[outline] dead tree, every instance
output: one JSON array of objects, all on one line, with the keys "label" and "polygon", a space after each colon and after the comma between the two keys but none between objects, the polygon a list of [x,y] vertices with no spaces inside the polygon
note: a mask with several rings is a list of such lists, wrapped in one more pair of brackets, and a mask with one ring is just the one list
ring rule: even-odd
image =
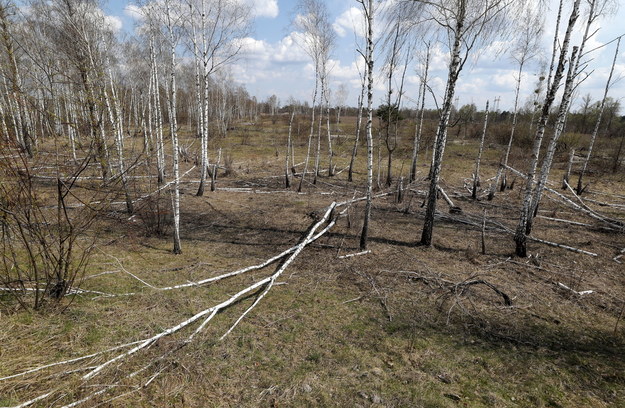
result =
[{"label": "dead tree", "polygon": [[[516,256],[527,257],[527,240],[526,229],[531,210],[533,186],[539,157],[540,150],[550,112],[551,107],[555,99],[557,90],[563,77],[570,40],[571,34],[579,15],[580,0],[575,0],[560,50],[557,67],[553,73],[549,78],[553,78],[548,84],[547,92],[542,106],[541,115],[538,121],[529,167],[526,177],[525,193],[519,221],[514,238],[516,246]],[[558,36],[557,31],[554,35]]]},{"label": "dead tree", "polygon": [[582,166],[578,179],[576,191],[578,195],[581,195],[584,189],[583,184],[583,178],[587,170],[587,167],[591,157],[596,139],[598,135],[606,103],[607,96],[610,88],[615,66],[618,56],[621,38],[620,36],[617,41],[614,57],[604,91],[603,97],[599,106],[599,110],[596,122],[593,131],[587,153]]},{"label": "dead tree", "polygon": [[366,63],[365,65],[365,72],[363,73],[359,71],[359,74],[361,82],[361,90],[360,94],[358,98],[358,116],[356,126],[355,136],[354,143],[352,150],[348,172],[348,181],[351,182],[353,181],[353,170],[356,156],[357,156],[358,145],[360,140],[360,135],[361,133],[364,104],[364,99],[366,91],[366,80],[367,76],[366,69]]},{"label": "dead tree", "polygon": [[[313,184],[316,183],[317,177],[320,171],[321,137],[321,128],[324,106],[329,115],[329,99],[328,90],[329,61],[331,53],[335,45],[335,32],[331,25],[327,6],[319,0],[299,0],[297,7],[298,14],[292,23],[294,27],[303,33],[301,46],[312,59],[315,70],[316,81],[319,82],[321,94],[320,96],[319,123],[317,131],[317,144]],[[332,175],[333,169],[333,156],[331,134],[328,126],[327,133],[329,169],[329,174]]]},{"label": "dead tree", "polygon": [[480,184],[480,178],[479,176],[481,159],[483,151],[485,137],[488,123],[489,109],[489,101],[487,101],[484,116],[484,123],[479,145],[478,154],[476,159],[476,163],[472,186],[472,198],[477,200],[477,191]]},{"label": "dead tree", "polygon": [[[548,179],[559,138],[563,132],[571,102],[573,93],[580,71],[580,66],[581,58],[587,54],[584,51],[588,41],[597,31],[591,32],[591,27],[605,11],[606,0],[589,0],[588,5],[587,18],[584,33],[580,43],[579,47],[573,47],[569,69],[562,94],[562,100],[560,104],[553,133],[550,139],[543,159],[539,178],[533,193],[529,216],[526,227],[526,234],[530,234],[533,224],[533,218],[537,213],[543,191]],[[582,71],[586,64],[584,63],[581,69]]]},{"label": "dead tree", "polygon": [[[523,70],[526,64],[537,55],[539,50],[538,45],[542,34],[544,21],[541,15],[541,8],[534,9],[528,5],[521,19],[520,34],[512,51],[512,57],[518,64],[512,122],[511,128],[503,164],[507,166],[517,125],[518,115],[518,107],[520,91],[522,80]],[[499,178],[502,177],[501,186],[501,192],[505,189],[507,182],[506,172],[501,173],[505,167],[500,167],[496,176],[489,194],[489,201],[493,198],[496,190],[499,184]],[[556,32],[559,22],[559,18],[556,27]]]},{"label": "dead tree", "polygon": [[[295,113],[295,109],[293,106],[293,110],[290,117],[289,124],[287,141],[287,145],[285,155],[285,187],[290,189],[290,178],[289,174],[290,170],[289,165],[289,159],[292,148],[293,150],[291,138],[292,132],[292,126]],[[293,165],[296,163],[292,163]]]},{"label": "dead tree", "polygon": [[447,137],[447,131],[455,93],[456,84],[460,74],[471,52],[475,46],[506,32],[507,17],[518,7],[523,7],[523,2],[498,1],[488,2],[473,2],[466,0],[455,0],[453,1],[437,1],[427,2],[425,8],[430,15],[431,19],[439,25],[448,39],[450,60],[448,70],[446,88],[440,112],[440,116],[436,134],[431,172],[431,177],[424,224],[420,243],[427,246],[431,246],[436,208],[436,193],[439,180]]}]

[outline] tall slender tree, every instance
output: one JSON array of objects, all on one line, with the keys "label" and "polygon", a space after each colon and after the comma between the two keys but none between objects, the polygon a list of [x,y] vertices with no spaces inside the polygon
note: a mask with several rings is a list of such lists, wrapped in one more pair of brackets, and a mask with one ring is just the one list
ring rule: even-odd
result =
[{"label": "tall slender tree", "polygon": [[447,40],[446,44],[449,46],[449,62],[446,86],[441,108],[436,134],[431,171],[431,175],[423,229],[420,241],[422,245],[430,246],[432,242],[437,192],[444,153],[447,137],[447,133],[457,81],[464,66],[474,48],[496,37],[509,34],[509,16],[515,15],[518,10],[524,6],[523,1],[500,0],[478,0],[474,1],[464,0],[440,0],[425,3],[429,19],[436,22]]}]

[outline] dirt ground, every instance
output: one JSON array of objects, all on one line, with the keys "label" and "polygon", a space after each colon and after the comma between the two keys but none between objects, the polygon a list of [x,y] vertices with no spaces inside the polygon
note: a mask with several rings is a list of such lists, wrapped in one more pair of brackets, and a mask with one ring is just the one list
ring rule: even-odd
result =
[{"label": "dirt ground", "polygon": [[[356,407],[625,407],[625,267],[615,259],[625,247],[625,233],[607,230],[604,225],[562,204],[554,194],[545,195],[531,236],[597,254],[593,256],[530,241],[530,258],[515,258],[512,236],[518,217],[522,180],[492,200],[472,200],[464,184],[471,175],[476,146],[473,140],[449,144],[442,186],[462,212],[450,215],[448,205],[441,198],[432,247],[418,246],[423,221],[427,166],[420,164],[418,181],[408,187],[401,203],[393,194],[374,200],[368,254],[344,257],[358,252],[364,205],[355,203],[326,235],[306,247],[280,277],[273,288],[225,339],[218,340],[262,292],[253,292],[218,315],[190,342],[184,342],[199,323],[158,341],[146,349],[108,366],[100,375],[86,381],[80,376],[118,354],[119,350],[0,381],[0,406],[13,406],[52,392],[31,406],[62,406],[88,397],[83,406],[140,407],[244,407],[319,406]],[[170,229],[163,235],[149,233],[148,218],[154,215],[146,203],[133,218],[115,206],[88,231],[98,242],[80,288],[118,296],[77,295],[66,309],[39,312],[3,310],[0,319],[0,377],[106,350],[121,344],[148,338],[227,298],[274,272],[276,264],[212,284],[165,291],[154,288],[197,281],[261,262],[297,244],[308,227],[330,203],[362,196],[364,175],[360,166],[354,184],[346,181],[346,170],[333,177],[321,176],[316,185],[306,182],[302,193],[284,187],[282,138],[265,141],[266,133],[250,140],[232,139],[223,149],[230,156],[229,175],[219,174],[216,191],[197,197],[196,173],[182,181],[182,255],[173,255]],[[594,173],[584,198],[615,205],[611,207],[586,201],[596,212],[624,220],[623,174]],[[486,150],[483,179],[495,176],[499,146]],[[347,166],[351,146],[347,137],[337,146],[337,171]],[[408,168],[406,152],[398,152],[396,175]],[[551,180],[559,180],[563,164],[557,164]],[[516,167],[522,167],[522,154],[517,153]]]}]

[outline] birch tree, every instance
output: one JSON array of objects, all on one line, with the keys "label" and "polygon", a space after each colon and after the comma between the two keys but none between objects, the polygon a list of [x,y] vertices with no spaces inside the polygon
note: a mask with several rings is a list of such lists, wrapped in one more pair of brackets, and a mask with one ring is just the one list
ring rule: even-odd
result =
[{"label": "birch tree", "polygon": [[344,107],[346,102],[349,95],[349,90],[345,84],[341,83],[338,88],[335,94],[336,112],[337,116],[336,120],[337,128],[339,127],[341,118],[341,112]]},{"label": "birch tree", "polygon": [[199,111],[197,116],[201,143],[201,152],[200,183],[198,188],[197,195],[202,196],[204,192],[207,172],[209,164],[208,155],[209,88],[211,74],[235,60],[241,51],[242,45],[241,39],[247,36],[250,31],[251,19],[251,7],[243,2],[228,0],[184,0],[189,11],[184,25],[187,43],[195,58],[196,76],[196,98]]},{"label": "birch tree", "polygon": [[489,101],[487,101],[484,113],[484,120],[483,129],[481,135],[478,153],[476,160],[475,170],[473,176],[472,195],[472,199],[477,199],[477,190],[481,183],[479,174],[480,170],[481,159],[483,151],[484,143],[485,138],[488,124],[489,110]]},{"label": "birch tree", "polygon": [[[501,190],[505,189],[507,182],[507,173],[504,166],[507,166],[517,125],[519,109],[519,99],[523,73],[526,64],[538,55],[539,51],[539,42],[542,35],[544,20],[541,15],[543,11],[541,7],[532,7],[529,4],[520,18],[519,33],[511,52],[511,57],[518,65],[518,70],[516,76],[516,84],[513,111],[512,123],[505,154],[503,161],[503,165],[499,169],[496,176],[489,194],[489,201],[493,198],[499,183],[500,176],[502,176]],[[558,24],[560,19],[558,16]]]},{"label": "birch tree", "polygon": [[618,56],[620,46],[620,42],[622,37],[618,37],[616,43],[615,52],[610,71],[605,87],[603,97],[599,105],[597,118],[591,137],[587,153],[585,158],[578,178],[576,190],[577,194],[581,195],[584,189],[583,184],[583,178],[587,170],[587,167],[591,157],[596,139],[598,135],[606,105],[606,101],[608,97],[608,93],[611,85],[615,67]]},{"label": "birch tree", "polygon": [[[387,152],[387,162],[386,185],[391,186],[393,181],[392,166],[392,160],[393,154],[398,145],[398,129],[405,76],[412,54],[412,47],[409,41],[407,26],[400,8],[392,8],[385,17],[391,27],[383,43],[383,47],[386,51],[384,69],[386,77],[386,109],[382,111],[381,119],[384,125],[384,141]],[[397,82],[396,75],[400,75]]]},{"label": "birch tree", "polygon": [[366,51],[362,54],[366,65],[367,87],[367,120],[365,129],[367,140],[367,171],[366,200],[364,217],[360,240],[360,249],[365,250],[367,249],[372,202],[373,172],[373,137],[372,133],[373,111],[373,80],[374,58],[374,47],[373,30],[375,9],[373,0],[358,0],[361,5],[365,24],[364,24],[366,35]]},{"label": "birch tree", "polygon": [[446,40],[445,44],[449,51],[449,62],[445,93],[443,97],[435,141],[431,174],[424,225],[420,243],[429,247],[432,243],[437,191],[446,142],[449,120],[454,98],[456,85],[461,72],[472,51],[477,47],[498,36],[508,33],[506,25],[509,21],[507,17],[515,14],[516,10],[523,6],[524,1],[498,0],[440,0],[426,2],[426,12],[429,18],[441,28],[441,34]]},{"label": "birch tree", "polygon": [[17,59],[15,44],[11,29],[10,14],[15,14],[15,5],[8,3],[0,3],[0,36],[7,60],[6,63],[7,68],[3,75],[5,82],[7,77],[9,78],[10,87],[5,86],[9,110],[14,122],[15,143],[32,158],[33,152],[30,133],[25,125],[26,123],[24,100],[22,89],[22,81]]},{"label": "birch tree", "polygon": [[[321,138],[321,126],[324,107],[329,116],[329,95],[328,82],[329,68],[328,64],[331,53],[335,46],[336,34],[331,24],[327,7],[321,0],[299,0],[296,9],[298,13],[293,22],[293,26],[302,34],[300,44],[307,54],[311,57],[315,71],[315,77],[320,87],[319,122],[317,133],[317,144],[315,160],[314,178],[313,183],[315,183],[320,170]],[[333,174],[333,156],[331,132],[327,124],[328,160],[328,167],[329,175]]]},{"label": "birch tree", "polygon": [[[529,167],[527,174],[524,197],[520,215],[519,223],[515,233],[516,255],[523,257],[527,256],[527,249],[526,245],[527,241],[526,230],[532,204],[533,188],[536,170],[538,163],[541,146],[550,112],[551,107],[555,99],[557,91],[563,76],[573,29],[579,16],[579,12],[580,0],[575,0],[572,9],[561,45],[557,64],[554,70],[550,70],[548,84],[544,101],[542,105],[541,114],[537,124]],[[555,55],[551,60],[556,60]],[[555,35],[557,38],[558,34],[556,31]],[[554,54],[557,50],[554,47]]]},{"label": "birch tree", "polygon": [[364,100],[367,88],[366,85],[367,76],[366,69],[366,63],[365,68],[363,73],[359,68],[359,75],[360,79],[361,87],[360,93],[358,97],[357,108],[357,117],[355,134],[354,143],[352,149],[349,167],[348,172],[348,181],[351,182],[353,181],[353,172],[355,161],[357,155],[358,147],[360,140],[360,136],[362,129],[362,124],[364,104]]},{"label": "birch tree", "polygon": [[597,30],[591,31],[592,26],[610,9],[611,0],[590,0],[587,2],[585,30],[579,45],[574,47],[570,58],[569,68],[562,93],[562,99],[559,107],[553,132],[548,145],[542,162],[540,174],[532,196],[530,211],[526,225],[526,234],[530,234],[533,224],[533,220],[538,210],[544,188],[546,184],[550,172],[558,141],[563,132],[567,117],[571,104],[573,93],[579,82],[578,76],[584,71],[587,63],[582,61],[582,58],[586,56],[585,48],[589,40],[596,34]]},{"label": "birch tree", "polygon": [[[167,68],[168,72],[167,89],[166,95],[170,137],[172,144],[172,180],[170,189],[173,214],[173,254],[182,254],[180,238],[180,181],[179,166],[180,152],[179,147],[176,98],[177,94],[176,76],[177,62],[177,48],[179,44],[181,24],[184,17],[182,5],[171,0],[153,1],[143,4],[142,11],[146,17],[149,30],[156,33],[162,33],[163,38],[166,42],[166,47],[163,47],[163,51],[167,50],[168,56]],[[154,77],[154,87],[158,89],[158,80]],[[155,94],[154,104],[160,103]],[[154,68],[158,65],[154,62]]]},{"label": "birch tree", "polygon": [[409,182],[413,183],[416,179],[416,175],[418,155],[419,151],[423,128],[426,94],[428,86],[428,76],[431,52],[431,44],[427,41],[425,44],[425,59],[423,65],[423,70],[420,77],[418,118],[415,127],[415,134],[413,142],[413,148],[411,160],[411,165],[409,178]]}]

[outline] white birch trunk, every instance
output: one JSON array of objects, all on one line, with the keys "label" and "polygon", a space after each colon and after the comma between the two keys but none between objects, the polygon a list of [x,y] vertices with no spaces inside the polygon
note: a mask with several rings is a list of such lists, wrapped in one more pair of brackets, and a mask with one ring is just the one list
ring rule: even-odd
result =
[{"label": "white birch trunk", "polygon": [[313,95],[312,105],[310,130],[308,140],[307,151],[303,170],[301,176],[297,191],[300,192],[302,191],[303,184],[308,168],[309,161],[313,135],[314,135],[315,113],[315,107],[317,95],[318,87],[318,83],[316,79]]},{"label": "white birch trunk", "polygon": [[373,39],[373,25],[374,19],[373,0],[362,0],[363,11],[365,15],[367,31],[367,46],[365,62],[367,66],[367,121],[366,126],[367,148],[367,174],[366,201],[364,218],[360,241],[360,249],[365,250],[367,249],[372,203],[373,175],[373,138],[372,133],[373,111],[373,73],[374,65],[373,54],[374,50]]},{"label": "white birch trunk", "polygon": [[[515,133],[517,124],[518,114],[518,105],[522,75],[524,63],[526,61],[522,60],[519,66],[517,82],[515,91],[515,95],[514,110],[510,134],[506,151],[504,158],[503,164],[507,166],[509,161],[509,158]],[[499,178],[501,174],[501,166],[494,181],[489,194],[489,200],[493,199],[497,188],[499,183]],[[501,191],[504,191],[507,183],[507,177],[504,171],[501,187]]]},{"label": "white birch trunk", "polygon": [[551,107],[564,72],[566,56],[570,41],[571,33],[579,15],[579,10],[580,0],[575,0],[561,49],[557,68],[546,94],[545,101],[542,108],[542,112],[538,122],[529,167],[526,178],[526,182],[524,198],[519,221],[514,238],[516,246],[516,255],[522,257],[527,257],[527,241],[526,228],[531,208],[533,187],[540,149]]},{"label": "white birch trunk", "polygon": [[366,75],[366,72],[362,79],[361,92],[358,99],[358,115],[356,127],[356,131],[354,145],[352,151],[348,173],[348,181],[351,182],[353,181],[353,170],[355,159],[357,155],[358,146],[360,138],[361,129],[363,113],[363,109],[365,92],[366,88],[364,79]]},{"label": "white birch trunk", "polygon": [[415,127],[415,135],[413,143],[413,149],[409,182],[413,183],[416,179],[416,173],[419,150],[423,127],[425,107],[425,100],[429,67],[430,53],[430,45],[428,42],[427,47],[426,60],[423,74],[420,86],[420,100],[419,117],[417,125]]},{"label": "white birch trunk", "polygon": [[465,5],[463,4],[458,14],[455,30],[454,41],[452,49],[445,94],[437,131],[430,174],[430,183],[423,229],[420,244],[427,246],[431,246],[436,208],[436,201],[437,191],[442,163],[446,142],[448,125],[452,108],[455,86],[459,76],[461,68],[461,62],[460,53],[462,42],[461,34],[463,30],[466,13]]},{"label": "white birch trunk", "polygon": [[[124,161],[124,155],[123,151],[124,147],[123,138],[123,119],[121,116],[121,111],[115,90],[111,71],[109,67],[108,73],[110,89],[113,100],[112,104],[105,87],[103,90],[103,94],[108,113],[109,119],[112,125],[115,136],[115,142],[118,158],[118,168],[125,196],[127,210],[128,214],[133,214],[134,211],[133,204],[128,185],[128,181]],[[113,107],[115,111],[113,113]]]},{"label": "white birch trunk", "polygon": [[489,101],[487,101],[486,104],[484,122],[483,130],[481,136],[479,148],[476,163],[472,189],[472,198],[477,200],[477,190],[480,185],[480,179],[479,175],[480,169],[481,159],[483,151],[485,137],[488,123],[489,109]]},{"label": "white birch trunk", "polygon": [[170,74],[169,97],[169,117],[173,156],[173,172],[174,182],[172,194],[174,231],[173,254],[182,254],[180,239],[180,197],[179,174],[179,145],[177,132],[176,79],[176,42],[174,37],[173,26],[171,19],[170,1],[166,0],[166,14],[170,45]]},{"label": "white birch trunk", "polygon": [[561,103],[559,109],[554,131],[550,140],[541,168],[540,176],[533,195],[528,221],[526,227],[526,234],[530,235],[533,225],[533,220],[538,210],[544,188],[546,184],[550,172],[558,141],[562,133],[563,133],[575,86],[575,81],[577,77],[580,60],[584,53],[584,49],[588,39],[595,33],[590,34],[590,28],[597,16],[599,15],[595,13],[596,0],[590,0],[587,20],[583,37],[579,48],[574,47],[571,56],[566,80]]},{"label": "white birch trunk", "polygon": [[581,195],[583,191],[583,178],[587,170],[587,167],[591,157],[596,139],[598,135],[599,129],[602,121],[602,117],[605,109],[605,105],[612,79],[619,52],[621,37],[618,37],[615,53],[608,79],[606,83],[602,100],[600,104],[598,116],[592,133],[588,151],[583,163],[579,176],[576,189],[577,194]]},{"label": "white birch trunk", "polygon": [[160,91],[158,69],[154,47],[153,38],[151,38],[150,41],[151,67],[151,78],[153,85],[153,103],[155,124],[156,142],[157,170],[158,185],[164,184],[165,174],[164,143],[163,138],[163,121],[160,100]]},{"label": "white birch trunk", "polygon": [[[295,111],[293,108],[290,119],[289,124],[287,142],[287,147],[285,157],[285,187],[290,189],[291,182],[290,184],[289,167],[289,158],[292,147],[291,137],[292,133],[292,125],[295,113]],[[295,164],[293,161],[293,165]]]}]

